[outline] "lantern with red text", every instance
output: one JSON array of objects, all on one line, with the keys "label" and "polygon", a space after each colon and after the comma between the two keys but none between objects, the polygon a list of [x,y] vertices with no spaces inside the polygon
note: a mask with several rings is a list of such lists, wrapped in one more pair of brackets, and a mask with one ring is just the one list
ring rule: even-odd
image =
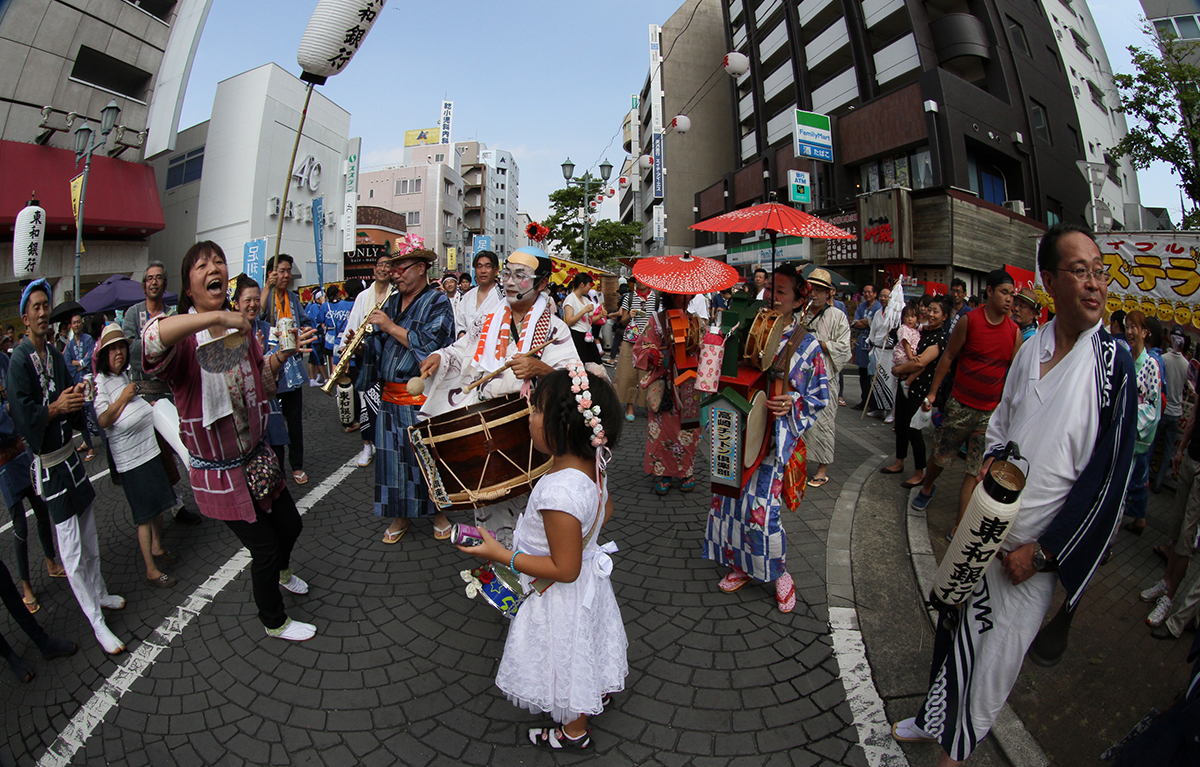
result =
[{"label": "lantern with red text", "polygon": [[750,67],[750,63],[749,59],[746,55],[739,52],[730,52],[725,57],[723,64],[725,71],[732,76],[739,77],[747,72]]},{"label": "lantern with red text", "polygon": [[348,64],[360,47],[383,9],[387,0],[320,0],[313,12],[298,49],[297,61],[303,71],[300,79],[317,84],[324,84],[327,78],[341,72]]},{"label": "lantern with red text", "polygon": [[40,207],[38,199],[31,199],[28,204],[16,217],[14,225],[13,260],[13,270],[15,278],[19,280],[31,279],[37,276],[41,260],[44,238],[46,215],[45,210]]}]

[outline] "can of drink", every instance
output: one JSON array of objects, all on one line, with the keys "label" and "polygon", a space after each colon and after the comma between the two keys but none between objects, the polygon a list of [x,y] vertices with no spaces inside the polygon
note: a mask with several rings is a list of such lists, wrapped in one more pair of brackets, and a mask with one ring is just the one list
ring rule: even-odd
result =
[{"label": "can of drink", "polygon": [[93,375],[89,373],[90,374],[85,375],[83,383],[85,384],[84,395],[84,401],[88,403],[94,402],[95,394],[95,385]]},{"label": "can of drink", "polygon": [[297,349],[297,342],[294,324],[294,319],[287,317],[282,317],[278,319],[276,329],[279,340],[279,347],[280,351],[290,351]]},{"label": "can of drink", "polygon": [[476,526],[455,523],[452,527],[450,539],[453,544],[461,546],[476,546],[484,543],[484,539]]}]

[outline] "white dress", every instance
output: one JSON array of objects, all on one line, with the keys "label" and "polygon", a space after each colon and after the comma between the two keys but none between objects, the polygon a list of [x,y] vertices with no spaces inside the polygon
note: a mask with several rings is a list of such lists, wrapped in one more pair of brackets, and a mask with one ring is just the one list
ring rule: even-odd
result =
[{"label": "white dress", "polygon": [[[535,593],[525,600],[511,624],[495,683],[514,704],[535,713],[548,713],[562,725],[584,714],[595,715],[602,713],[601,695],[622,690],[628,673],[626,633],[610,580],[614,544],[597,545],[598,529],[584,550],[580,575],[574,583],[555,583],[539,596]],[[561,510],[577,518],[586,539],[600,510],[596,483],[584,473],[571,468],[544,475],[530,494],[528,505],[519,518],[514,532],[515,544],[523,552],[539,557],[551,554],[540,509]],[[528,588],[531,579],[523,574],[521,583]]]}]

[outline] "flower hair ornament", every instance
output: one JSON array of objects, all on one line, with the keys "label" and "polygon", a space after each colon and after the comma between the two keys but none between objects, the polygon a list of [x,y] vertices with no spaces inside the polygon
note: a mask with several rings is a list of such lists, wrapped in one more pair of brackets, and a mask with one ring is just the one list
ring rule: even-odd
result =
[{"label": "flower hair ornament", "polygon": [[607,441],[600,419],[601,408],[593,402],[589,389],[588,373],[582,363],[573,362],[568,365],[568,371],[572,382],[571,390],[575,395],[578,412],[583,416],[585,424],[592,429],[591,445],[598,449],[606,445]]}]

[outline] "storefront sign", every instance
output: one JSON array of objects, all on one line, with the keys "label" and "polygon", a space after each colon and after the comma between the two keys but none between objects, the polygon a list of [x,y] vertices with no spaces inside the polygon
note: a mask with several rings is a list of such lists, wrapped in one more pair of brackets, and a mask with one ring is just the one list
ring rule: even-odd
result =
[{"label": "storefront sign", "polygon": [[852,239],[835,239],[827,240],[827,259],[828,263],[843,262],[855,262],[859,260],[858,231],[858,224],[859,220],[857,206],[848,206],[836,214],[823,216],[823,220],[840,228],[856,236]]},{"label": "storefront sign", "polygon": [[859,199],[860,219],[859,245],[861,256],[864,260],[911,260],[911,223],[907,191],[893,188],[865,196]]}]

